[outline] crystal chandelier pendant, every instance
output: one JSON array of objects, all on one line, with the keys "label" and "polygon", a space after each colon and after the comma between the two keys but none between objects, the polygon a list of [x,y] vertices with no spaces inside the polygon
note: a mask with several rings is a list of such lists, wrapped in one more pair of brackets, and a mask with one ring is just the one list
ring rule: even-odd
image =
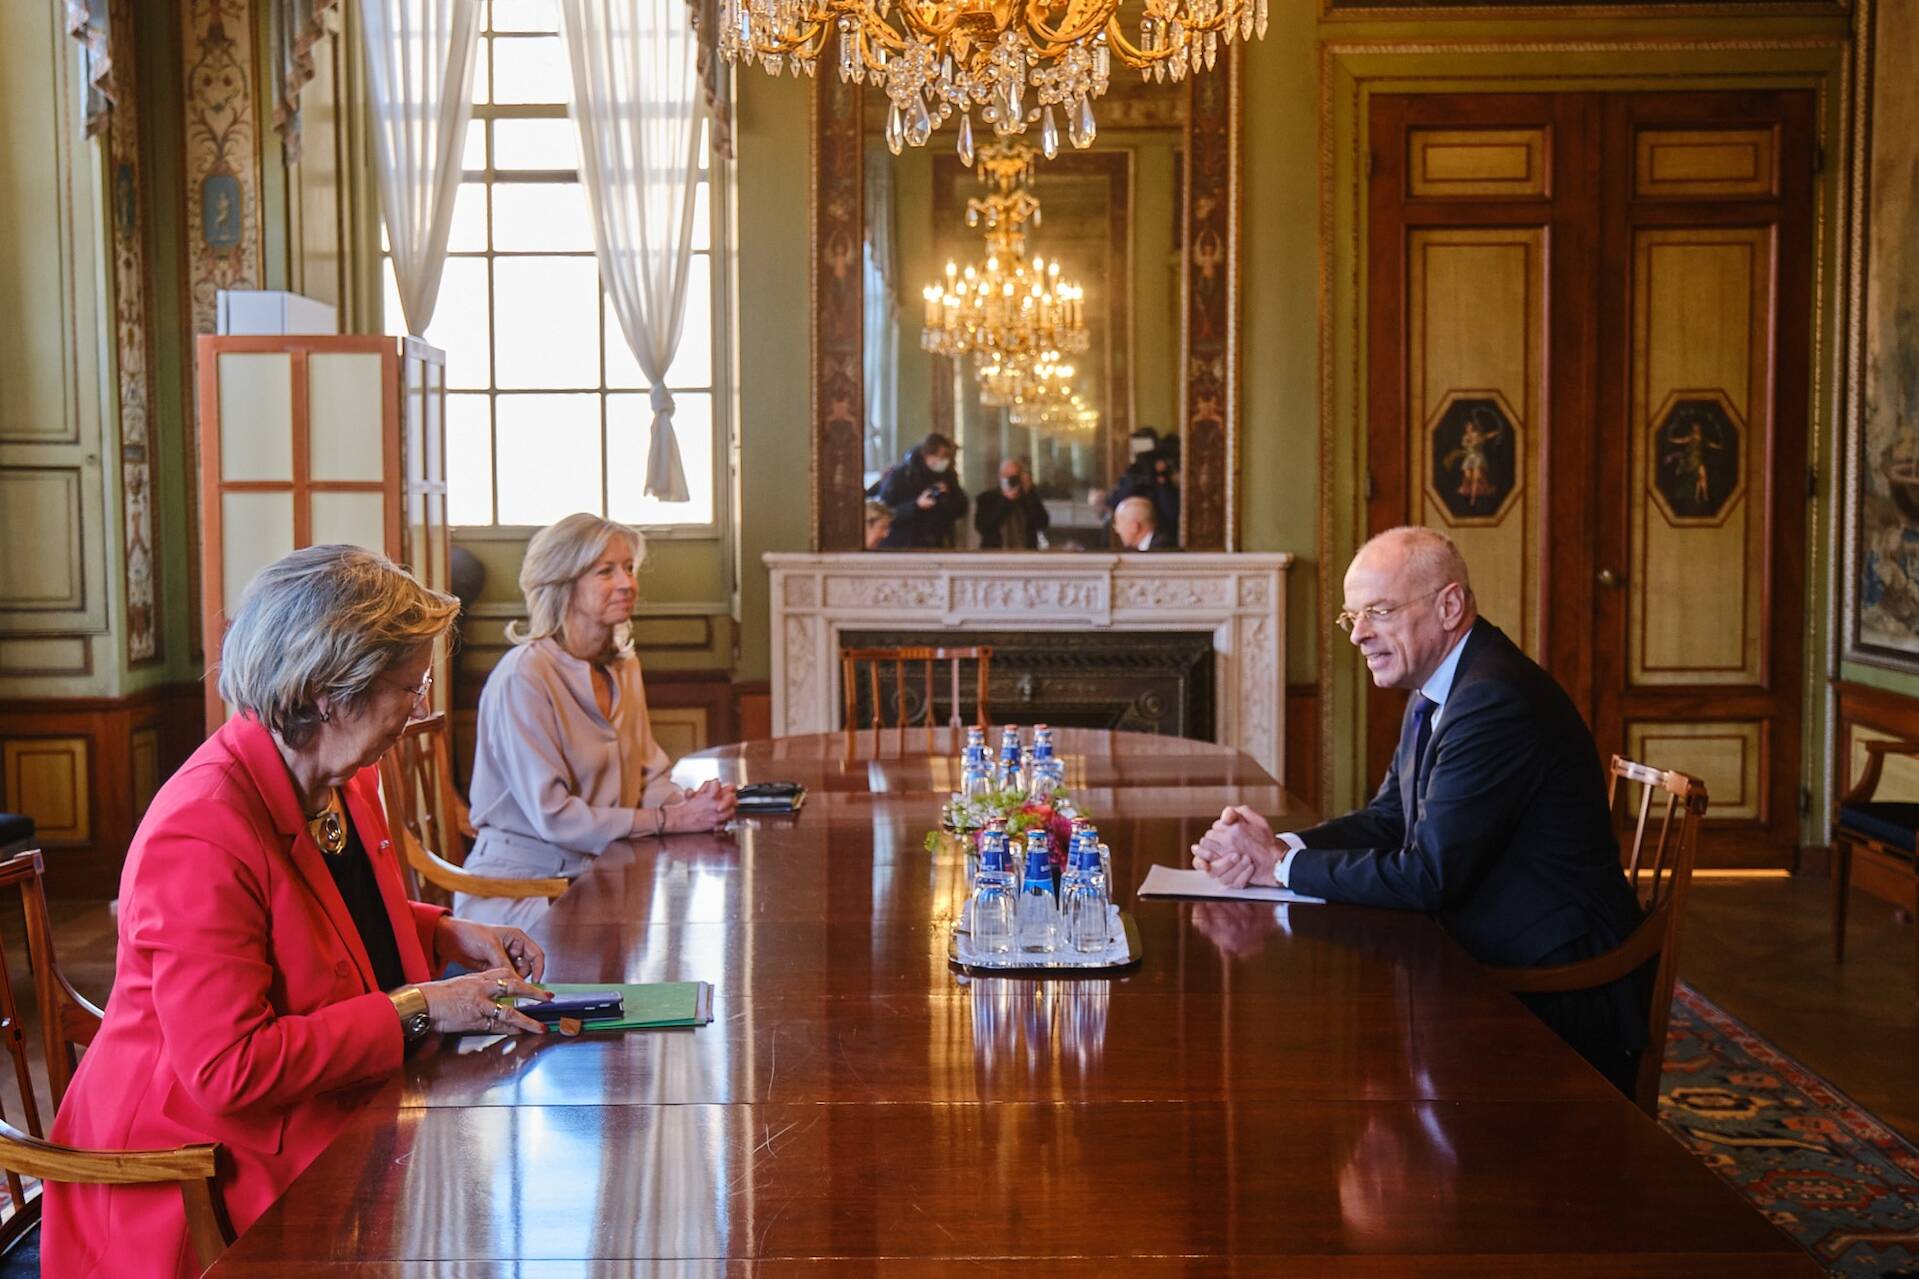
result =
[{"label": "crystal chandelier pendant", "polygon": [[1042,114],[1040,136],[1041,150],[1046,159],[1051,160],[1057,155],[1059,148],[1059,136],[1053,108],[1050,104],[1044,108]]},{"label": "crystal chandelier pendant", "polygon": [[963,164],[972,167],[975,157],[975,152],[970,112],[962,115],[957,137],[956,150]]},{"label": "crystal chandelier pendant", "polygon": [[932,122],[923,97],[916,93],[912,101],[912,107],[906,118],[905,139],[909,144],[916,147],[924,145],[930,136],[932,129]]},{"label": "crystal chandelier pendant", "polygon": [[905,129],[901,113],[897,104],[892,104],[889,109],[884,134],[889,150],[896,156],[902,152],[905,136]]}]

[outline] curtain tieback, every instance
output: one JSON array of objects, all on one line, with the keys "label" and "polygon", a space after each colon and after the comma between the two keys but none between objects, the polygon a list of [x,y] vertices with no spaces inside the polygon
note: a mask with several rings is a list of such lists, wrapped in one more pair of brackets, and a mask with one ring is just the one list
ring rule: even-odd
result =
[{"label": "curtain tieback", "polygon": [[652,411],[657,415],[662,414],[671,416],[675,408],[675,401],[670,391],[662,384],[656,384],[651,387],[650,394],[650,400]]}]

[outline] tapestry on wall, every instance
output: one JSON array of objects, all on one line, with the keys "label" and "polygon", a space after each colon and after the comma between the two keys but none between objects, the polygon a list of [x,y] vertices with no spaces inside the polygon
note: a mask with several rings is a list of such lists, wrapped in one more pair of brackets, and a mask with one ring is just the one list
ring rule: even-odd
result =
[{"label": "tapestry on wall", "polygon": [[1863,303],[1856,334],[1859,350],[1854,362],[1852,521],[1849,563],[1851,617],[1848,657],[1919,672],[1919,256],[1911,252],[1919,237],[1919,82],[1906,72],[1895,52],[1919,48],[1919,4],[1881,4],[1873,16],[1873,72],[1864,88],[1868,103],[1866,192],[1863,203]]}]

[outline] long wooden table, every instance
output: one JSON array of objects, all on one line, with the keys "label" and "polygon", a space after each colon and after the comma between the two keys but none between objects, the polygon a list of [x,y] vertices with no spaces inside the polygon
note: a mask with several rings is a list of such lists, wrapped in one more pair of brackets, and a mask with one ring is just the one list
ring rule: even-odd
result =
[{"label": "long wooden table", "polygon": [[1819,1275],[1803,1253],[1573,1054],[1422,916],[1342,907],[1133,901],[1149,862],[1184,863],[1184,851],[1227,802],[1249,802],[1287,822],[1307,814],[1248,758],[1222,747],[1132,734],[1060,731],[1070,785],[1111,845],[1122,904],[1135,912],[1146,954],[1135,972],[1110,980],[965,979],[947,966],[947,930],[966,893],[961,862],[921,847],[953,776],[958,743],[944,730],[788,738],[710,751],[681,762],[682,779],[801,780],[812,792],[801,815],[747,820],[734,837],[677,837],[610,848],[540,924],[552,981],[707,979],[716,987],[714,1023],[698,1029],[566,1039],[461,1038],[421,1052],[212,1271],[221,1277],[305,1275],[515,1277],[643,1274],[1010,1270],[1045,1259],[1046,1273],[1531,1276]]}]

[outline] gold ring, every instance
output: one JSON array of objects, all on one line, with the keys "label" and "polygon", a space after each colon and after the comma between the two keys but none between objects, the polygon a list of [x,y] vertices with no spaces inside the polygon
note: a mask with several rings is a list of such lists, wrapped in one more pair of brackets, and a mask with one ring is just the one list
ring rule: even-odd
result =
[{"label": "gold ring", "polygon": [[505,978],[497,978],[496,985],[499,993],[503,995],[507,993],[508,987]]}]

